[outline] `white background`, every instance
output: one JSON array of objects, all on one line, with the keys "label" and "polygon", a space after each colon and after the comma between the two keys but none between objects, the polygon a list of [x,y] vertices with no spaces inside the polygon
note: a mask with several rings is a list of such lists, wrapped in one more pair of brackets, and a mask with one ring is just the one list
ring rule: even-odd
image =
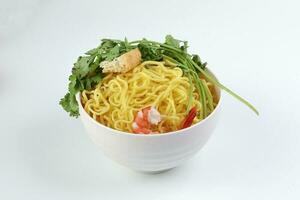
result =
[{"label": "white background", "polygon": [[[181,200],[212,199],[245,200],[268,199],[272,200],[287,199],[300,199],[300,163],[299,159],[300,147],[299,124],[300,80],[300,39],[300,4],[296,1],[207,1],[165,1],[161,0],[141,1],[60,1],[56,0],[48,1],[31,0],[25,1],[0,1],[0,185],[0,199],[7,200],[28,199],[32,200],[39,199],[80,199]],[[144,37],[161,41],[167,33],[189,41],[191,51],[200,55],[223,83],[252,102],[259,110],[261,114],[258,118],[250,110],[225,93],[222,117],[212,138],[202,150],[191,160],[184,165],[168,172],[156,175],[139,174],[116,164],[104,157],[94,144],[87,137],[80,121],[69,117],[57,103],[66,91],[67,79],[76,57],[97,45],[102,37],[138,39]]]}]

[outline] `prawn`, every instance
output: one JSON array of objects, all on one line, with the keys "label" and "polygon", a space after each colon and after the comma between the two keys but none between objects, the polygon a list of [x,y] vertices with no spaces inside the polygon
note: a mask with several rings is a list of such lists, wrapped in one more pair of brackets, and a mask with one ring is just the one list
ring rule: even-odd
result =
[{"label": "prawn", "polygon": [[144,108],[138,112],[132,125],[133,129],[133,132],[138,134],[142,134],[159,133],[157,132],[153,132],[151,129],[151,125],[157,125],[161,120],[161,116],[160,114],[154,107],[150,106],[145,108]]}]

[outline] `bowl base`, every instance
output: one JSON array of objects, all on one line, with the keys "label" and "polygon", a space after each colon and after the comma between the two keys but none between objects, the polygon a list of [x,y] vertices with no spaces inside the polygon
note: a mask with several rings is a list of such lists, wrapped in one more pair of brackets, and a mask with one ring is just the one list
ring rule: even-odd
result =
[{"label": "bowl base", "polygon": [[164,173],[171,170],[175,168],[175,167],[167,169],[166,169],[155,171],[150,171],[136,170],[136,172],[143,173],[144,174],[148,174],[152,175]]}]

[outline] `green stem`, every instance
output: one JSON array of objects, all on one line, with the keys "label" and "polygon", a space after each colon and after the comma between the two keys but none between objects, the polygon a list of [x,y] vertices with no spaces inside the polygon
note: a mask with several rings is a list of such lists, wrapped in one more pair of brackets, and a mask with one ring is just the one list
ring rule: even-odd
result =
[{"label": "green stem", "polygon": [[[191,59],[191,55],[188,54],[184,52],[180,49],[173,47],[169,45],[153,41],[146,40],[151,43],[159,46],[164,50],[166,50],[174,53],[178,55],[178,56],[182,56],[180,55],[185,53],[186,57],[185,59],[189,62],[187,63],[191,63],[193,67],[200,71],[207,79],[220,88],[224,90],[237,99],[241,102],[243,103],[256,113],[258,116],[259,114],[259,113],[255,107],[249,102],[231,90],[222,84],[217,80],[211,76],[203,69],[199,66]],[[141,42],[141,40],[138,40],[130,42],[130,44],[133,44]],[[183,61],[182,64],[184,63]]]},{"label": "green stem", "polygon": [[197,69],[210,81],[214,84],[216,85],[230,94],[243,103],[251,109],[258,115],[259,115],[259,113],[255,107],[249,102],[237,94],[235,93],[231,90],[222,84],[217,80],[211,76],[204,70],[200,67],[191,59],[190,60]]}]

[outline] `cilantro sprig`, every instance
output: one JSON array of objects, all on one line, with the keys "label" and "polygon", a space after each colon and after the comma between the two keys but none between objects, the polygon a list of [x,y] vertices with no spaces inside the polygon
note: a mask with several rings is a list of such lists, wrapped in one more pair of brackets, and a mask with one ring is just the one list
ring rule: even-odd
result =
[{"label": "cilantro sprig", "polygon": [[72,69],[72,73],[69,77],[68,93],[60,100],[60,105],[72,116],[79,117],[78,103],[76,100],[75,95],[79,92],[85,90],[89,90],[96,84],[100,82],[103,77],[102,70],[100,67],[100,63],[103,61],[110,61],[122,54],[132,49],[132,45],[130,45],[126,39],[123,41],[107,39],[103,39],[101,44],[96,48],[92,49],[85,53],[85,56],[80,56],[77,60]]},{"label": "cilantro sprig", "polygon": [[[135,48],[139,48],[141,52],[143,61],[151,60],[156,61],[164,60],[174,64],[182,69],[185,75],[189,78],[190,82],[194,84],[196,89],[200,95],[200,101],[202,108],[200,114],[203,119],[213,110],[213,100],[206,86],[199,77],[200,74],[217,86],[227,92],[250,108],[257,114],[259,114],[255,107],[247,101],[222,84],[211,75],[206,69],[207,62],[203,63],[198,55],[190,55],[187,51],[189,42],[176,39],[170,35],[166,35],[164,43],[161,43],[145,39],[129,42],[126,40],[103,39],[100,45],[96,48],[92,49],[85,53],[85,56],[80,56],[72,69],[72,73],[69,78],[68,93],[60,101],[60,105],[72,116],[79,117],[78,104],[75,97],[76,93],[85,90],[90,90],[95,85],[100,82],[103,77],[102,71],[99,64],[103,61],[110,61]],[[188,112],[191,105],[191,97],[192,93],[190,90],[189,95],[189,107],[186,112]]]}]

